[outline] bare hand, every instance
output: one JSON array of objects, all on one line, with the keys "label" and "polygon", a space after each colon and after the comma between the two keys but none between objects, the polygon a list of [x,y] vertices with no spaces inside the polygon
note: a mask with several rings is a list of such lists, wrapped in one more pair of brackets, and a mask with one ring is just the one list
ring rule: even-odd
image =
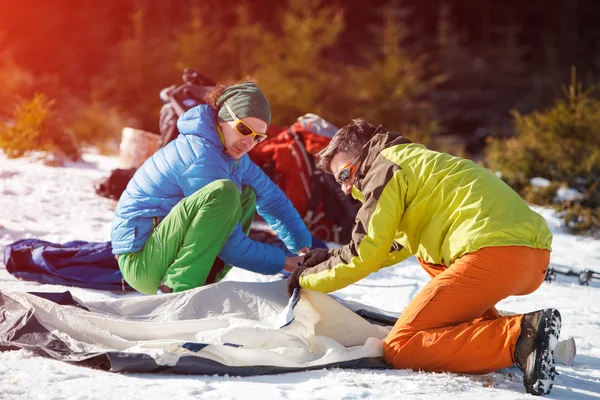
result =
[{"label": "bare hand", "polygon": [[291,273],[292,272],[296,269],[301,262],[303,258],[303,256],[295,256],[293,257],[286,257],[286,258],[283,270],[284,270]]},{"label": "bare hand", "polygon": [[305,247],[301,249],[300,249],[298,253],[299,256],[304,256],[309,250],[310,252],[310,248],[309,247]]}]

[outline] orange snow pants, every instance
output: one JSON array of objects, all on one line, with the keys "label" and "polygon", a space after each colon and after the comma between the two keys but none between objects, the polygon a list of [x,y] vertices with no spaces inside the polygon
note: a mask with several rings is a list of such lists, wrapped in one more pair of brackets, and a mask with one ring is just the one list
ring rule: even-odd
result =
[{"label": "orange snow pants", "polygon": [[487,247],[461,257],[448,267],[428,263],[419,259],[421,265],[433,279],[413,298],[384,341],[384,357],[387,363],[398,369],[407,368],[424,371],[481,374],[512,366],[514,362],[514,349],[521,330],[522,315],[500,317],[495,308],[496,303],[512,295],[526,295],[536,290],[544,280],[550,257],[550,251],[519,246]]}]

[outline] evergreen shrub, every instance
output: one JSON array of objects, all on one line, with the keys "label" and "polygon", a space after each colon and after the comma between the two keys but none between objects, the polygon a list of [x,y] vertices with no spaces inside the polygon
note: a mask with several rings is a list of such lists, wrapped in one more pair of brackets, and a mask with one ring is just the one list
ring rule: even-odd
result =
[{"label": "evergreen shrub", "polygon": [[44,94],[38,93],[31,99],[21,99],[16,105],[11,118],[0,123],[0,146],[9,158],[17,158],[33,151],[43,151],[49,154],[53,154],[73,160],[78,160],[80,154],[73,137],[65,128],[64,124],[55,111],[55,101]]},{"label": "evergreen shrub", "polygon": [[[568,229],[573,232],[586,233],[600,232],[600,195],[598,191],[600,184],[600,101],[592,95],[592,89],[585,90],[576,82],[574,70],[571,83],[564,91],[566,96],[557,100],[551,108],[527,115],[523,115],[516,111],[512,111],[516,137],[508,139],[489,139],[486,151],[486,163],[489,168],[500,173],[503,179],[530,202],[542,205],[552,205],[559,209]],[[557,189],[562,186],[567,186],[578,191],[581,195],[574,199],[563,199],[556,195]],[[530,180],[535,177],[542,177],[552,182],[547,188],[532,187]]]}]

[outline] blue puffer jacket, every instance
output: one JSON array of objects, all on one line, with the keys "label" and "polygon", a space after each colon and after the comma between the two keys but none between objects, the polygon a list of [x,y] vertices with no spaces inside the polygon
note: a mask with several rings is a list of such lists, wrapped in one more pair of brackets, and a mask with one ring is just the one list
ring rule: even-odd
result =
[{"label": "blue puffer jacket", "polygon": [[[112,227],[111,238],[114,254],[122,254],[141,250],[152,230],[154,217],[164,218],[178,202],[215,180],[228,179],[235,183],[241,191],[242,185],[251,186],[257,194],[257,211],[277,233],[289,250],[296,254],[300,249],[311,245],[311,235],[300,216],[285,195],[246,154],[238,160],[231,159],[225,152],[215,127],[215,113],[209,106],[201,105],[191,109],[179,118],[177,125],[181,134],[166,146],[158,151],[137,170],[120,199],[116,209]],[[252,240],[245,235],[239,222],[219,254],[220,258],[228,264],[263,274],[275,274],[283,268],[285,256],[281,249]]]}]

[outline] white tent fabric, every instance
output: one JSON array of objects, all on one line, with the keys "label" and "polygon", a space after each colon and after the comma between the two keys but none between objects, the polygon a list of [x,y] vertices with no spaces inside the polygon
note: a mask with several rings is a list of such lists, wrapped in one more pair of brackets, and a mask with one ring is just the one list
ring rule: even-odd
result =
[{"label": "white tent fabric", "polygon": [[[53,357],[67,361],[85,361],[102,355],[110,360],[107,369],[115,371],[130,370],[154,370],[158,367],[172,367],[182,363],[201,365],[199,369],[189,368],[180,371],[207,373],[237,373],[244,375],[316,368],[333,365],[342,366],[347,362],[368,359],[382,359],[382,340],[389,331],[389,327],[372,324],[338,301],[321,293],[303,290],[299,300],[290,301],[286,294],[286,282],[252,283],[228,281],[180,293],[157,296],[131,297],[111,301],[83,302],[73,298],[75,305],[61,305],[35,294],[2,291],[2,313],[8,317],[0,322],[0,345],[14,347],[38,349]],[[134,364],[114,361],[125,360],[130,356],[137,359]],[[259,367],[263,369],[244,370],[245,367]],[[153,364],[143,367],[139,362]],[[350,307],[361,307],[355,303]]]}]

